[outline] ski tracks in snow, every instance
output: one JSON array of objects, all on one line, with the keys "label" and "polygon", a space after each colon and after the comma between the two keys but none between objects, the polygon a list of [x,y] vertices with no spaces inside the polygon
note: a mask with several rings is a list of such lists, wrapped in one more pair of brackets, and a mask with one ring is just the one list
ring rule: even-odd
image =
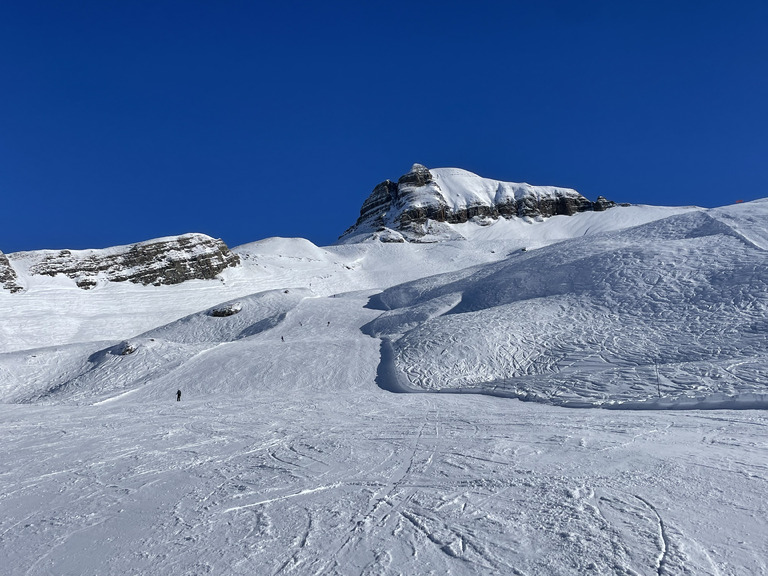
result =
[{"label": "ski tracks in snow", "polygon": [[374,389],[365,401],[312,398],[302,403],[275,395],[240,405],[222,402],[140,405],[40,408],[47,418],[4,410],[0,476],[0,550],[11,574],[122,574],[126,569],[155,574],[395,574],[406,573],[567,575],[580,573],[642,575],[759,573],[765,569],[765,463],[764,418],[757,413],[726,419],[719,415],[591,412],[575,417],[571,411],[484,397],[422,394],[396,395]]}]

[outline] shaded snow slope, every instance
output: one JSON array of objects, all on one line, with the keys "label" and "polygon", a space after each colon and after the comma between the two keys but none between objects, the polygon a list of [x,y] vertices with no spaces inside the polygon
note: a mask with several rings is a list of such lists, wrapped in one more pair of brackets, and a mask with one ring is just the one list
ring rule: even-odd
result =
[{"label": "shaded snow slope", "polygon": [[712,217],[724,223],[747,241],[761,249],[768,250],[768,226],[766,219],[768,212],[768,199],[761,199],[744,204],[739,204],[713,209],[708,212]]},{"label": "shaded snow slope", "polygon": [[472,241],[517,240],[521,247],[542,247],[559,241],[629,228],[680,214],[702,211],[699,207],[666,207],[633,205],[631,206],[618,206],[606,212],[582,212],[571,216],[557,215],[542,220],[522,219],[500,219],[487,225],[479,226],[471,222],[453,225],[454,229],[467,239]]}]

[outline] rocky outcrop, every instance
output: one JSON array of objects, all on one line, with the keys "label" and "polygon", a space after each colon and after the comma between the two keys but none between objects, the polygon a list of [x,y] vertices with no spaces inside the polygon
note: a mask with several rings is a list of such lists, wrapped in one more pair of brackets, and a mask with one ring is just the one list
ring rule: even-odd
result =
[{"label": "rocky outcrop", "polygon": [[[410,171],[399,178],[397,184],[388,179],[377,185],[363,204],[358,221],[342,235],[341,240],[368,238],[375,238],[381,241],[419,241],[429,235],[427,230],[434,229],[434,223],[460,224],[471,220],[484,226],[500,218],[544,218],[556,215],[570,215],[587,211],[602,211],[616,205],[600,196],[594,203],[574,190],[566,188],[534,186],[486,179],[461,169],[437,169],[431,171],[421,164],[414,164]],[[443,235],[451,233],[443,228]]]},{"label": "rocky outcrop", "polygon": [[18,292],[23,290],[22,286],[18,284],[18,278],[16,273],[5,254],[0,251],[0,288],[10,291],[12,293]]},{"label": "rocky outcrop", "polygon": [[364,202],[362,206],[358,223],[369,219],[378,225],[383,225],[383,217],[388,209],[397,198],[398,190],[398,184],[389,180],[385,180],[376,186],[370,196]]},{"label": "rocky outcrop", "polygon": [[87,250],[77,251],[63,250],[55,252],[46,251],[40,259],[29,268],[31,274],[53,276],[63,274],[75,280],[78,286],[84,289],[92,288],[100,280],[119,282],[128,281],[145,285],[163,285],[176,284],[193,279],[212,279],[227,267],[239,265],[239,257],[231,252],[223,241],[201,234],[188,234],[180,236],[153,240],[132,245],[101,250]]},{"label": "rocky outcrop", "polygon": [[209,311],[209,315],[213,317],[228,317],[240,313],[242,309],[242,304],[240,302],[227,304],[214,308]]},{"label": "rocky outcrop", "polygon": [[398,186],[402,187],[406,186],[419,187],[425,186],[434,180],[432,175],[428,168],[423,165],[417,163],[412,166],[410,172],[400,177],[398,181]]},{"label": "rocky outcrop", "polygon": [[[593,211],[604,211],[610,208],[617,206],[616,202],[611,201],[600,195],[593,204]],[[622,206],[626,206],[629,204],[622,204]]]}]

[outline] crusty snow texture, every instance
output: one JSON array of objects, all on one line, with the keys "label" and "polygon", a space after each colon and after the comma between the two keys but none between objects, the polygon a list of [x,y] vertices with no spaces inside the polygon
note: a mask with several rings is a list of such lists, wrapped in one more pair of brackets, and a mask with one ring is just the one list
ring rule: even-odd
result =
[{"label": "crusty snow texture", "polygon": [[0,290],[0,547],[4,575],[237,574],[303,574],[748,575],[768,573],[768,415],[768,342],[768,200],[713,210],[627,207],[536,222],[502,221],[486,226],[460,225],[465,240],[430,244],[349,244],[320,248],[305,240],[275,238],[235,248],[242,265],[224,270],[218,279],[158,287],[106,282],[84,292],[68,276],[40,277],[17,270],[23,293]]}]

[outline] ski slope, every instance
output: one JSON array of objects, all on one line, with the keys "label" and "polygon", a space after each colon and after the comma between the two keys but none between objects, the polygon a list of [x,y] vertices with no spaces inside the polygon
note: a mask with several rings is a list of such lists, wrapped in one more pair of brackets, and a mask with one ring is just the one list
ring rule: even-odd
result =
[{"label": "ski slope", "polygon": [[767,407],[768,253],[756,241],[768,220],[768,202],[742,206],[743,213],[762,211],[762,220],[742,219],[740,229],[729,225],[721,212],[691,212],[614,233],[597,235],[518,254],[497,263],[423,279],[390,288],[374,298],[371,305],[385,312],[364,329],[367,333],[394,342],[394,373],[403,388],[485,392],[564,405],[619,405],[645,407]]},{"label": "ski slope", "polygon": [[[469,240],[421,245],[365,243],[319,248],[302,239],[270,239],[236,248],[243,263],[214,281],[157,287],[109,283],[84,292],[67,279],[24,276],[25,294],[1,294],[0,413],[0,550],[4,573],[13,575],[232,574],[505,574],[746,575],[767,573],[768,418],[763,409],[766,377],[765,201],[714,210],[635,207],[569,218],[468,228]],[[216,314],[229,306],[240,311],[228,317]],[[620,408],[583,410],[563,406]]]},{"label": "ski slope", "polygon": [[475,395],[393,395],[376,389],[354,394],[307,391],[321,383],[305,374],[300,394],[267,389],[259,396],[226,394],[202,399],[189,392],[176,404],[171,390],[163,402],[128,402],[126,398],[98,406],[0,406],[2,485],[0,545],[5,574],[462,574],[764,574],[766,570],[766,419],[762,411],[650,412],[578,411]]}]

